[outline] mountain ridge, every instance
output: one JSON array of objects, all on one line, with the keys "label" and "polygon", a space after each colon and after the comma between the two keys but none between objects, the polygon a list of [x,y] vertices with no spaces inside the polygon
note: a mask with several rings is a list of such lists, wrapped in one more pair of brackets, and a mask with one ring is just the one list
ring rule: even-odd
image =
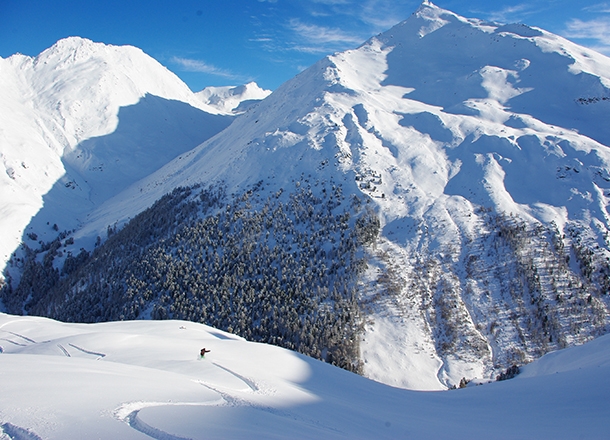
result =
[{"label": "mountain ridge", "polygon": [[[48,237],[55,232],[46,226],[47,222],[64,230],[71,230],[79,226],[88,212],[101,202],[228,126],[233,116],[203,102],[173,73],[139,49],[132,46],[112,46],[78,37],[67,37],[35,57],[17,54],[0,61],[0,76],[3,98],[0,111],[5,121],[0,137],[0,151],[3,161],[1,210],[8,212],[2,218],[3,230],[7,231],[0,250],[0,257],[5,263],[21,240],[32,234]],[[45,207],[62,205],[59,212],[44,213]],[[60,212],[66,208],[70,214]],[[240,97],[235,97],[236,106]]]},{"label": "mountain ridge", "polygon": [[[74,243],[65,248],[75,256],[79,247],[92,250],[97,238],[129,221],[164,195],[185,187],[209,201],[209,190],[220,184],[226,191],[213,208],[193,198],[193,231],[200,231],[197,221],[211,221],[205,237],[228,234],[227,240],[240,244],[243,223],[224,223],[227,218],[260,218],[272,227],[252,241],[262,244],[261,256],[278,243],[297,260],[292,267],[278,259],[268,264],[278,272],[267,276],[283,287],[282,275],[305,263],[314,236],[299,235],[307,231],[328,230],[326,222],[335,225],[327,239],[336,245],[323,247],[321,279],[334,279],[332,252],[357,246],[355,255],[366,255],[366,269],[356,261],[344,287],[347,301],[356,287],[364,321],[359,346],[364,375],[396,386],[418,389],[441,389],[457,385],[461,379],[492,377],[513,364],[525,364],[551,350],[584,342],[608,330],[610,157],[607,123],[610,59],[547,32],[522,25],[502,25],[463,18],[425,2],[409,19],[355,49],[326,57],[285,84],[256,106],[237,117],[229,127],[101,205],[73,235]],[[207,300],[218,303],[229,292],[246,295],[232,280],[239,275],[197,262],[198,252],[171,221],[160,237],[175,245],[164,250],[173,267],[190,267],[213,285],[204,289],[195,281],[187,299],[141,274],[139,281],[152,288],[141,301],[138,295],[118,313],[150,313],[154,307],[158,316],[185,317],[213,289],[225,292]],[[341,229],[371,215],[376,214],[380,231],[374,240],[347,242]],[[218,326],[233,326],[242,323],[241,310],[218,310]],[[167,278],[180,273],[160,265],[156,248],[145,260]],[[69,279],[70,294],[86,293],[87,283]],[[298,318],[305,322],[316,317],[318,303]],[[297,200],[308,200],[313,210],[308,216],[298,208]],[[284,213],[285,224],[273,224],[269,212]],[[218,262],[231,249],[218,243]],[[125,277],[113,285],[117,292],[131,279]],[[243,281],[259,282],[258,274]]]}]

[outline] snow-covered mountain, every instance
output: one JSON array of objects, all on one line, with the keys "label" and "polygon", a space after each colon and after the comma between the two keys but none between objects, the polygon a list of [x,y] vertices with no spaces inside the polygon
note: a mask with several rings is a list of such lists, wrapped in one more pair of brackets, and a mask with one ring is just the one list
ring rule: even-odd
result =
[{"label": "snow-covered mountain", "polygon": [[[0,155],[2,159],[0,177],[0,228],[3,232],[0,248],[0,259],[4,264],[26,233],[48,241],[55,223],[60,230],[71,230],[80,224],[91,209],[228,126],[232,118],[222,107],[222,96],[217,96],[213,106],[205,104],[174,74],[137,48],[128,46],[113,46],[74,37],[60,41],[34,58],[17,54],[0,61]],[[248,84],[243,94],[232,94],[231,106],[238,107],[240,99],[254,100],[262,91],[254,84]]]},{"label": "snow-covered mountain", "polygon": [[[42,318],[0,315],[0,373],[3,381],[0,396],[0,439],[90,438],[113,439],[197,439],[220,438],[370,439],[541,438],[567,439],[578,438],[599,439],[607,437],[607,421],[610,415],[607,399],[610,388],[610,338],[606,336],[585,345],[555,352],[527,366],[514,379],[445,392],[415,392],[389,387],[281,348],[250,342],[208,326],[182,321],[146,321],[94,324],[66,324]],[[203,359],[197,359],[201,347],[211,350]]]},{"label": "snow-covered mountain", "polygon": [[207,87],[195,94],[204,104],[209,105],[224,113],[231,114],[239,114],[245,112],[249,106],[267,97],[272,91],[260,88],[256,83],[252,82],[241,86]]},{"label": "snow-covered mountain", "polygon": [[[607,332],[609,320],[610,201],[610,59],[545,31],[523,25],[502,25],[458,16],[426,1],[410,18],[358,48],[326,57],[235,119],[225,130],[102,204],[73,235],[74,244],[64,248],[75,256],[81,246],[89,249],[115,225],[121,225],[176,188],[200,185],[201,197],[177,190],[137,220],[156,243],[149,242],[133,227],[77,271],[71,266],[66,284],[55,284],[52,301],[26,284],[15,307],[28,302],[39,313],[90,320],[141,316],[202,318],[202,312],[226,328],[238,326],[244,335],[254,330],[241,326],[249,318],[256,329],[269,323],[257,336],[272,341],[322,317],[313,330],[329,322],[325,315],[336,297],[347,323],[337,320],[359,351],[364,375],[392,385],[415,389],[439,389],[457,385],[462,378],[492,378],[512,364],[525,364],[549,351],[586,341]],[[256,285],[270,291],[321,292],[320,297],[295,304],[264,302],[261,317],[245,307]],[[352,292],[356,290],[364,329],[356,342]],[[273,317],[287,314],[285,306],[297,317],[284,328],[273,327]],[[125,255],[136,236],[151,252]],[[161,214],[183,205],[180,221],[170,221]],[[328,350],[315,341],[307,349],[328,360]],[[370,213],[379,218],[380,234],[371,239],[376,228]],[[336,329],[323,337],[336,342]],[[234,272],[227,263],[240,257]],[[298,343],[312,338],[301,333]],[[177,231],[180,222],[190,226]]]}]

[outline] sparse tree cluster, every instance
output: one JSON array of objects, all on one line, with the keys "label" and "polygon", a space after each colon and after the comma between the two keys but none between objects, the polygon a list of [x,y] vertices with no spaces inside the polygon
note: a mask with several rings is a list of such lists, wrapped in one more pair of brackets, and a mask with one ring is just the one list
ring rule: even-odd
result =
[{"label": "sparse tree cluster", "polygon": [[587,341],[605,332],[609,323],[608,262],[602,249],[581,230],[568,226],[564,235],[553,222],[547,225],[535,222],[527,222],[515,215],[499,214],[487,209],[477,211],[480,224],[474,237],[464,237],[462,243],[449,244],[431,252],[428,244],[434,240],[423,223],[419,229],[422,233],[408,261],[387,254],[387,249],[376,253],[384,268],[377,280],[383,295],[374,296],[375,301],[391,301],[391,308],[411,317],[416,309],[431,333],[438,353],[441,357],[470,362],[482,361],[494,376],[512,365],[522,365],[550,351]]},{"label": "sparse tree cluster", "polygon": [[513,365],[509,367],[504,371],[496,376],[496,381],[502,381],[511,379],[517,376],[520,372],[520,368],[516,365]]},{"label": "sparse tree cluster", "polygon": [[549,225],[526,222],[513,215],[485,213],[484,217],[486,233],[473,243],[466,264],[467,275],[471,282],[471,294],[473,294],[472,286],[484,295],[488,304],[484,309],[474,313],[479,327],[487,329],[493,345],[508,348],[497,352],[494,361],[497,367],[505,368],[513,364],[521,364],[536,358],[550,351],[583,342],[601,334],[608,323],[607,303],[607,290],[601,277],[593,280],[588,276],[590,263],[581,263],[581,273],[570,268],[570,254],[574,253],[579,261],[588,261],[586,257],[581,257],[579,247],[579,234],[575,233],[567,248],[565,238],[552,221]]}]

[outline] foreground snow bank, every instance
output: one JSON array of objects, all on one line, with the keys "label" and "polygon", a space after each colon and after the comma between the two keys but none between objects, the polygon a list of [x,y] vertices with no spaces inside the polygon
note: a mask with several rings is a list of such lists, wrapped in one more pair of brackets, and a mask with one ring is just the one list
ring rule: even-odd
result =
[{"label": "foreground snow bank", "polygon": [[[236,438],[541,438],[602,438],[607,435],[606,422],[610,417],[610,408],[605,404],[610,390],[610,335],[586,345],[551,354],[524,368],[522,374],[513,380],[448,392],[416,392],[389,387],[280,348],[250,342],[204,325],[179,321],[141,321],[94,324],[66,324],[42,318],[0,315],[0,375],[2,379],[0,398],[0,438],[85,438],[89,437],[133,439]],[[203,360],[197,357],[202,347],[212,350]]]}]

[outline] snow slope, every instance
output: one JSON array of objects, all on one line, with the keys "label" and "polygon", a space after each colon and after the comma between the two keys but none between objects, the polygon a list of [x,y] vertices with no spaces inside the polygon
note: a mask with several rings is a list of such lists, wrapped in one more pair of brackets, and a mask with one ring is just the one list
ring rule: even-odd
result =
[{"label": "snow slope", "polygon": [[[179,321],[154,321],[118,322],[88,325],[62,323],[42,318],[22,317],[0,314],[0,373],[2,380],[0,399],[0,439],[95,438],[106,439],[309,438],[558,438],[606,438],[610,410],[606,404],[610,386],[610,338],[606,336],[585,345],[550,354],[525,368],[522,374],[511,380],[446,392],[416,392],[389,387],[280,348],[247,342],[230,334],[203,325]],[[202,361],[197,358],[201,346],[211,350]]]},{"label": "snow slope", "polygon": [[[326,160],[337,168],[351,183],[371,181],[370,188],[360,183],[358,190],[375,197],[390,233],[400,224],[400,219],[434,215],[438,220],[456,210],[472,211],[472,205],[489,206],[546,221],[554,219],[562,226],[567,220],[599,221],[608,228],[609,155],[610,129],[605,122],[610,106],[610,59],[542,30],[520,25],[498,25],[463,18],[425,2],[412,17],[357,49],[326,58],[282,86],[255,109],[241,116],[223,135],[205,143],[134,186],[96,214],[107,224],[135,214],[178,185],[224,179],[237,189],[272,174],[280,185],[304,171],[308,172]],[[124,208],[113,215],[109,214],[124,204]],[[456,41],[450,49],[445,41]]]},{"label": "snow slope", "polygon": [[[610,59],[543,30],[522,25],[504,25],[463,18],[425,1],[410,18],[354,50],[328,56],[278,89],[256,107],[239,116],[228,129],[133,186],[99,208],[76,235],[78,245],[89,245],[110,225],[128,219],[177,186],[223,181],[236,194],[259,181],[264,181],[270,194],[293,186],[303,175],[315,192],[316,182],[332,180],[343,185],[343,193],[371,196],[384,228],[370,261],[368,280],[363,280],[362,294],[374,303],[362,346],[366,375],[389,384],[414,389],[441,389],[467,378],[495,377],[499,365],[527,362],[556,347],[580,343],[608,330],[608,297],[582,280],[584,290],[572,290],[580,277],[576,246],[583,242],[601,265],[609,261],[610,127],[606,122],[610,109]],[[513,267],[506,262],[507,249],[517,242],[498,243],[497,222],[522,236]],[[552,242],[551,235],[560,238],[555,250],[542,251]],[[561,339],[549,335],[548,316]],[[538,271],[536,277],[523,275],[528,267]],[[509,284],[515,279],[527,285]],[[530,226],[515,226],[519,220]]]},{"label": "snow slope", "polygon": [[48,241],[55,223],[60,230],[71,230],[82,222],[87,212],[133,183],[222,130],[232,121],[232,117],[220,114],[216,108],[205,104],[173,73],[135,47],[107,45],[72,36],[60,41],[34,58],[18,54],[5,59],[0,58],[0,168],[0,228],[3,232],[0,247],[2,265],[24,237],[25,228]]}]

